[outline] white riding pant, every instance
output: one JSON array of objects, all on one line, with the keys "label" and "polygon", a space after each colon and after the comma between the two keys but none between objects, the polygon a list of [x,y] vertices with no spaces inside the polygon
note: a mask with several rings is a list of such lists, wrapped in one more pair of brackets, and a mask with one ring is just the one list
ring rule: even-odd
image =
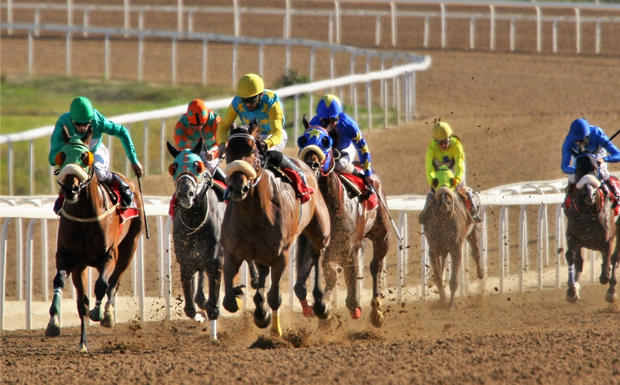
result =
[{"label": "white riding pant", "polygon": [[[102,142],[94,153],[94,161],[93,166],[98,180],[104,182],[108,182],[112,176],[109,170],[110,161],[109,156],[109,151],[105,145]],[[96,141],[94,144],[96,145]]]},{"label": "white riding pant", "polygon": [[[207,152],[205,151],[201,151],[200,156],[206,168],[209,172],[211,174],[213,174],[217,166],[219,165],[220,161],[218,157],[215,157],[215,158],[211,160],[207,160],[206,158]],[[214,145],[213,147],[208,150],[213,150],[217,150],[217,145]]]},{"label": "white riding pant", "polygon": [[[279,144],[271,147],[266,151],[278,151],[282,152],[286,145],[287,141],[287,135],[286,131],[282,128],[282,142]],[[271,135],[267,135],[261,135],[261,139],[264,140],[268,139]]]},{"label": "white riding pant", "polygon": [[347,171],[347,166],[351,163],[354,158],[355,160],[356,150],[354,144],[350,142],[350,145],[343,150],[339,150],[341,154],[335,165],[335,170],[339,172],[352,173]]}]

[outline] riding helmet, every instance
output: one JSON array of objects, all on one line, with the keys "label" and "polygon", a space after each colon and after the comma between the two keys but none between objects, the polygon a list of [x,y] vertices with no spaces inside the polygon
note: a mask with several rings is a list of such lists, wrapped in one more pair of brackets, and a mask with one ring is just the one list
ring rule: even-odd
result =
[{"label": "riding helmet", "polygon": [[244,98],[249,98],[258,95],[264,91],[264,83],[261,77],[256,74],[251,73],[243,76],[239,81],[237,87],[237,96]]},{"label": "riding helmet", "polygon": [[449,124],[444,122],[437,122],[433,127],[432,135],[434,140],[438,141],[442,141],[448,138],[452,135],[452,130]]},{"label": "riding helmet", "polygon": [[93,110],[92,105],[88,98],[81,96],[74,99],[71,104],[70,109],[70,117],[77,123],[86,123],[90,122],[93,118],[94,113]]},{"label": "riding helmet", "polygon": [[339,100],[335,95],[329,94],[325,94],[319,101],[316,108],[316,113],[319,118],[320,119],[336,118],[342,111],[341,104]]},{"label": "riding helmet", "polygon": [[570,128],[569,133],[569,137],[574,141],[582,140],[590,135],[590,126],[588,122],[583,118],[579,118],[572,122]]},{"label": "riding helmet", "polygon": [[201,99],[195,99],[189,103],[186,115],[190,124],[202,125],[206,122],[208,114],[206,105]]}]

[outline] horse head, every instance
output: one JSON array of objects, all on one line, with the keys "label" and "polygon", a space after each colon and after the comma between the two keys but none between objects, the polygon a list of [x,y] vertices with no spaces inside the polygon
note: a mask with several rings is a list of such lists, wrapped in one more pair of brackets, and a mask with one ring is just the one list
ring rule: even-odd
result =
[{"label": "horse head", "polygon": [[580,211],[595,212],[600,208],[600,201],[599,196],[601,193],[599,189],[601,185],[600,179],[598,177],[598,163],[594,154],[588,153],[580,153],[575,158],[575,179],[577,182],[575,192],[575,205]]},{"label": "horse head", "polygon": [[229,178],[228,190],[230,199],[236,201],[240,201],[244,199],[253,187],[257,185],[262,175],[263,169],[263,165],[261,161],[261,151],[264,155],[267,146],[261,140],[258,122],[255,118],[250,124],[232,128],[226,152],[227,165],[225,172]]},{"label": "horse head", "polygon": [[450,214],[453,210],[456,203],[457,196],[454,190],[454,174],[451,169],[444,165],[442,165],[435,171],[435,175],[432,181],[432,184],[436,191],[434,201],[436,201],[435,212]]},{"label": "horse head", "polygon": [[200,139],[196,146],[192,149],[178,150],[168,142],[167,145],[169,153],[174,157],[174,161],[169,167],[169,173],[174,179],[176,194],[179,203],[183,208],[188,209],[194,204],[194,200],[206,185],[206,181],[211,177],[210,173],[206,169],[199,155],[203,145],[202,139]]},{"label": "horse head", "polygon": [[71,137],[66,126],[63,126],[62,132],[65,143],[58,154],[55,157],[55,161],[59,168],[56,170],[57,178],[57,182],[61,187],[61,192],[65,197],[65,202],[70,204],[76,202],[82,189],[90,183],[94,175],[94,154],[90,152],[89,145],[93,133],[92,126],[88,128],[85,134],[82,138],[75,136]]},{"label": "horse head", "polygon": [[310,126],[304,114],[303,121],[305,132],[297,139],[297,144],[299,148],[299,152],[298,157],[306,163],[317,175],[317,177],[330,173],[334,168],[334,158],[332,150],[333,140],[328,132],[325,128],[317,126]]}]

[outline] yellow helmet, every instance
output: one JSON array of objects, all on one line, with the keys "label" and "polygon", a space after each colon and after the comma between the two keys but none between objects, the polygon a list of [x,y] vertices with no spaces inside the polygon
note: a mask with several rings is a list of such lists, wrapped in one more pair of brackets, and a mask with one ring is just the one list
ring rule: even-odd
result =
[{"label": "yellow helmet", "polygon": [[433,130],[432,135],[434,140],[438,141],[442,141],[448,138],[452,135],[452,130],[449,124],[448,124],[444,122],[438,122],[433,126]]},{"label": "yellow helmet", "polygon": [[250,73],[245,75],[239,80],[237,88],[237,96],[244,98],[249,98],[258,95],[264,91],[264,83],[262,79],[259,75]]}]

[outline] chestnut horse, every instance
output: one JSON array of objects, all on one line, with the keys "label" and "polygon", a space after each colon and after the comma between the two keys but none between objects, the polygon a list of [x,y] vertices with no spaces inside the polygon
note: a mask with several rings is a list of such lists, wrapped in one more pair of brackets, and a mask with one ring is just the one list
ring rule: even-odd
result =
[{"label": "chestnut horse", "polygon": [[[220,201],[212,187],[213,177],[205,167],[199,155],[203,144],[201,139],[194,149],[178,150],[167,142],[168,151],[175,159],[168,169],[174,179],[176,202],[174,206],[173,235],[175,255],[180,267],[180,274],[185,300],[184,313],[189,317],[200,323],[204,322],[205,313],[196,311],[196,303],[201,310],[206,311],[206,315],[211,322],[211,337],[217,339],[216,322],[219,316],[219,298],[223,252],[219,242],[221,231],[221,224],[226,204]],[[209,292],[209,300],[205,298],[204,287],[205,273],[208,278]],[[195,285],[195,275],[197,275],[199,284]]]},{"label": "chestnut horse", "polygon": [[[568,267],[568,286],[566,298],[569,303],[576,303],[580,298],[580,288],[579,281],[583,268],[583,259],[580,249],[585,248],[598,251],[602,254],[601,274],[599,278],[600,283],[610,285],[605,298],[607,302],[614,302],[616,298],[616,269],[618,265],[618,244],[612,255],[612,249],[617,233],[617,225],[614,221],[613,211],[610,203],[601,189],[602,185],[598,177],[598,163],[594,155],[589,153],[576,154],[575,161],[575,178],[577,182],[573,191],[570,191],[570,205],[565,211],[568,219],[566,232],[567,248],[565,255]],[[610,255],[612,268],[610,272]]]},{"label": "chestnut horse", "polygon": [[[292,159],[306,174],[308,185],[316,191],[308,202],[300,203],[292,186],[275,175],[264,163],[265,155],[262,151],[264,144],[260,142],[259,126],[256,120],[249,125],[233,128],[229,139],[226,155],[228,165],[226,171],[229,177],[229,202],[223,218],[221,243],[225,251],[223,274],[225,289],[223,305],[226,310],[233,313],[239,309],[241,302],[239,295],[243,293],[240,287],[233,287],[233,280],[243,261],[254,261],[258,271],[258,286],[254,299],[255,306],[254,321],[259,328],[266,328],[272,322],[271,333],[278,336],[282,335],[278,310],[281,304],[280,281],[287,264],[293,242],[297,239],[302,251],[310,253],[316,272],[313,293],[314,303],[313,310],[320,318],[328,318],[328,306],[323,299],[323,291],[319,284],[319,265],[330,239],[330,225],[328,211],[322,196],[317,190],[317,181],[308,166],[298,160]],[[266,277],[271,271],[271,287],[266,295],[271,315],[264,306]]]},{"label": "chestnut horse", "polygon": [[466,239],[471,248],[477,267],[477,277],[481,280],[484,276],[484,272],[478,239],[481,232],[481,223],[474,223],[462,199],[453,187],[453,172],[446,166],[440,166],[436,172],[436,176],[433,181],[436,191],[435,195],[428,205],[427,210],[431,210],[431,214],[424,225],[424,234],[428,240],[430,258],[436,283],[440,297],[440,301],[444,304],[447,299],[444,288],[443,274],[448,254],[451,258],[451,269],[449,282],[450,294],[449,308],[454,307],[454,298],[458,285],[458,273],[462,261],[463,243]]},{"label": "chestnut horse", "polygon": [[[77,294],[77,307],[81,322],[81,336],[79,348],[83,353],[88,351],[86,328],[86,317],[89,316],[92,321],[100,321],[102,326],[111,327],[115,326],[113,300],[118,289],[120,278],[132,260],[143,224],[142,200],[139,191],[134,191],[136,203],[139,215],[122,223],[117,210],[118,203],[114,206],[108,195],[98,183],[93,164],[93,157],[88,145],[92,136],[92,128],[88,129],[83,139],[69,137],[68,131],[65,126],[63,133],[65,144],[56,158],[59,166],[58,182],[61,186],[60,194],[64,196],[64,204],[60,212],[56,257],[56,265],[57,273],[54,279],[54,294],[50,311],[50,319],[46,331],[47,336],[58,336],[60,332],[59,315],[62,290],[65,286],[67,277],[71,275]],[[94,308],[89,312],[90,303],[86,288],[87,270],[89,266],[97,269],[99,273],[94,289],[96,300]],[[101,305],[104,295],[108,295],[104,310]],[[132,183],[126,177],[121,177],[134,190]]]},{"label": "chestnut horse", "polygon": [[[331,223],[331,241],[326,251],[323,266],[326,281],[325,296],[328,301],[337,280],[337,275],[331,263],[337,264],[343,268],[347,289],[346,306],[354,320],[361,316],[358,288],[359,255],[364,237],[373,243],[373,256],[370,266],[373,290],[371,305],[372,309],[370,317],[372,326],[379,327],[383,324],[383,315],[381,311],[381,294],[379,288],[379,281],[385,257],[388,251],[390,239],[389,218],[385,208],[379,205],[369,210],[366,209],[365,200],[360,196],[349,196],[338,173],[334,171],[337,151],[331,146],[338,141],[336,129],[329,132],[321,127],[310,127],[305,115],[303,121],[306,132],[297,140],[300,151],[300,158],[312,168],[317,176],[319,189],[324,197],[329,211]],[[385,196],[380,180],[373,174],[374,188],[385,200]],[[305,284],[294,286],[298,296],[305,296]]]}]

